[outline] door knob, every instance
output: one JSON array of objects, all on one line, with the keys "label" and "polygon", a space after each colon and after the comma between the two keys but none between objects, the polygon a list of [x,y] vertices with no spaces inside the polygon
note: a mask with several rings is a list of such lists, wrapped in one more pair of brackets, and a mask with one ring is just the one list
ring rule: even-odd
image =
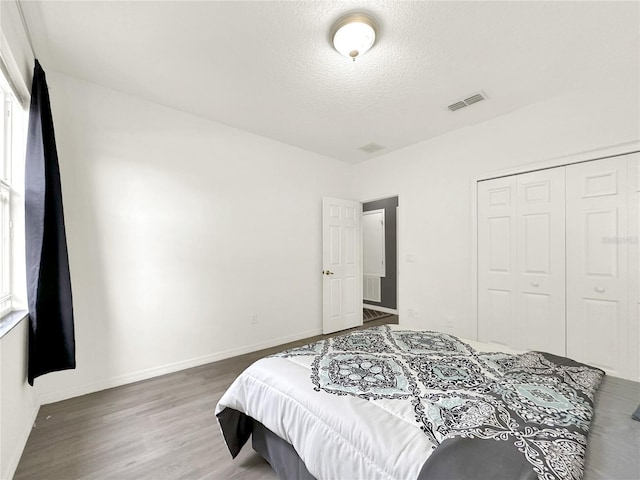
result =
[{"label": "door knob", "polygon": [[539,286],[539,282],[531,282],[531,284],[533,287],[537,287]]},{"label": "door knob", "polygon": [[605,291],[606,290],[602,287],[595,287],[595,291],[599,293],[604,293]]},{"label": "door knob", "polygon": [[322,274],[327,275],[334,275],[334,273],[328,270],[322,272],[324,273]]}]

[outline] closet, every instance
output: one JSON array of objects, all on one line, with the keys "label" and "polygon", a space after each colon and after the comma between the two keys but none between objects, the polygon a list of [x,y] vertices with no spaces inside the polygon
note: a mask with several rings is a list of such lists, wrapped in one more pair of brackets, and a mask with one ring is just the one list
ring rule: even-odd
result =
[{"label": "closet", "polygon": [[517,349],[547,351],[599,367],[615,376],[637,380],[640,370],[638,351],[640,343],[639,313],[640,307],[638,226],[640,222],[640,153],[634,153],[482,181],[477,183],[478,283],[478,340],[510,346]]}]

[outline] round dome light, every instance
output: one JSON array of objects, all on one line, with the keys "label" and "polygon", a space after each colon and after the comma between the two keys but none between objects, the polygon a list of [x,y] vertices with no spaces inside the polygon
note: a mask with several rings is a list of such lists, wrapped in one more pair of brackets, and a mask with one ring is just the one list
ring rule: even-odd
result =
[{"label": "round dome light", "polygon": [[332,27],[330,35],[334,48],[343,55],[354,60],[372,47],[376,39],[378,31],[378,25],[374,18],[367,14],[363,13],[352,13],[337,20]]}]

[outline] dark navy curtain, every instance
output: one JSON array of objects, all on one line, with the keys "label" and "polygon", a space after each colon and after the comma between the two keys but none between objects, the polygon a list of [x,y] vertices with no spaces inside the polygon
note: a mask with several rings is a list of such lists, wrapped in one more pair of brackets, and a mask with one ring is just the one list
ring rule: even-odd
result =
[{"label": "dark navy curtain", "polygon": [[59,169],[53,122],[45,73],[36,59],[32,86],[26,158],[25,189],[26,257],[28,303],[30,320],[28,366],[28,380],[31,385],[36,377],[50,372],[75,368],[75,346],[72,298]]}]

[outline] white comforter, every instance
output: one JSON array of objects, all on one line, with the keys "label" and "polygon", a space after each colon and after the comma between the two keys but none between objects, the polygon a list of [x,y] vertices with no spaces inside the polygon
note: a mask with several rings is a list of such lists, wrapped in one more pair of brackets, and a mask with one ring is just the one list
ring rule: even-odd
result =
[{"label": "white comforter", "polygon": [[[290,358],[270,357],[257,361],[238,377],[222,397],[216,408],[216,414],[227,408],[235,409],[257,420],[294,447],[312,475],[319,479],[415,479],[435,446],[421,430],[410,402],[388,400],[366,400],[349,395],[342,396],[314,390],[309,378],[313,356],[299,356]],[[479,351],[494,351],[506,349],[464,340]],[[507,349],[505,353],[517,353]]]}]

